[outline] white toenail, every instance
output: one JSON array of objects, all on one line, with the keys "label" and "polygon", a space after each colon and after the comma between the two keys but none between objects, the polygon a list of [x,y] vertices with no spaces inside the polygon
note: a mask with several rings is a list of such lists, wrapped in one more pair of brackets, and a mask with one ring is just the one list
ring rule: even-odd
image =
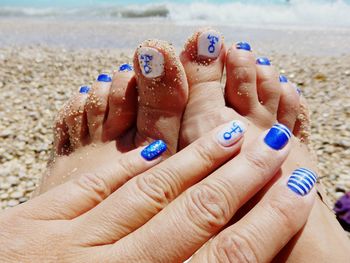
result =
[{"label": "white toenail", "polygon": [[217,137],[219,143],[223,146],[228,147],[233,145],[242,137],[246,130],[246,127],[244,123],[240,121],[236,120],[235,120],[226,125],[218,132]]},{"label": "white toenail", "polygon": [[200,34],[198,38],[198,56],[202,57],[211,58],[217,58],[219,55],[221,49],[222,43],[222,38],[220,34],[214,30],[210,30]]},{"label": "white toenail", "polygon": [[142,72],[145,77],[150,78],[155,78],[161,76],[164,72],[164,58],[163,54],[156,49],[154,48],[146,47],[142,47],[138,49],[138,58],[140,67]]}]

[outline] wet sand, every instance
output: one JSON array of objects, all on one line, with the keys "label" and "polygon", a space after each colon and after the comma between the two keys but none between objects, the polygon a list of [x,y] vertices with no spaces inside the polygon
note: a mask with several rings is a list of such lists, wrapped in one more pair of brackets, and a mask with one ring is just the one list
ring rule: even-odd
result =
[{"label": "wet sand", "polygon": [[[54,20],[22,19],[0,19],[0,180],[0,205],[2,209],[27,201],[45,168],[50,154],[52,138],[52,126],[55,115],[69,97],[83,84],[90,84],[99,73],[114,70],[120,63],[131,62],[132,52],[140,41],[152,37],[156,37],[172,41],[178,52],[186,39],[197,26],[182,26],[171,24],[159,24],[150,29],[143,24],[134,22],[120,24],[109,21],[91,22],[84,21],[75,23],[67,21],[58,23]],[[309,103],[312,115],[312,128],[311,143],[319,159],[319,167],[322,173],[322,180],[330,197],[333,202],[346,191],[350,191],[350,49],[350,34],[342,30],[334,31],[273,28],[265,29],[234,27],[218,27],[225,34],[227,43],[240,40],[249,40],[258,54],[268,56],[276,67],[292,81],[298,84]]]}]

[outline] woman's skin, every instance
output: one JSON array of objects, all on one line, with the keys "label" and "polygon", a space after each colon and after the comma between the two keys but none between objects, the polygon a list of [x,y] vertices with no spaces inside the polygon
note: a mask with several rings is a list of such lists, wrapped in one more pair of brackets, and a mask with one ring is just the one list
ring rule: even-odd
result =
[{"label": "woman's skin", "polygon": [[[189,262],[269,262],[305,224],[315,198],[314,184],[316,180],[312,171],[306,170],[299,175],[279,178],[264,196],[250,212],[237,222],[224,228],[240,207],[255,194],[277,174],[281,172],[280,167],[290,151],[289,132],[282,126],[275,126],[262,134],[240,151],[246,126],[239,121],[231,121],[199,139],[183,150],[159,164],[161,152],[165,150],[162,142],[142,150],[138,148],[122,155],[115,161],[95,172],[83,174],[21,205],[0,213],[0,223],[2,227],[0,238],[0,258],[2,262],[182,262],[197,252]],[[230,138],[224,136],[227,132],[231,134]],[[302,193],[299,187],[307,190]]]},{"label": "woman's skin", "polygon": [[[223,43],[215,57],[205,57],[205,49],[198,43],[210,35],[220,35],[214,30],[203,30],[194,34],[186,44],[181,56],[181,64],[171,47],[163,42],[155,41],[147,41],[138,48],[134,60],[135,76],[133,71],[123,70],[115,73],[111,83],[97,80],[89,94],[80,94],[71,100],[58,119],[57,126],[56,148],[58,152],[74,152],[67,157],[58,157],[41,184],[41,192],[85,172],[91,172],[122,155],[129,150],[154,139],[160,138],[167,142],[170,150],[163,157],[168,157],[176,151],[178,140],[181,149],[215,127],[231,119],[238,119],[250,126],[245,138],[247,142],[253,140],[263,130],[272,126],[277,120],[290,128],[296,136],[306,141],[308,118],[303,114],[303,119],[297,117],[305,107],[304,98],[300,97],[291,83],[283,81],[279,82],[277,71],[260,58],[258,64],[254,55],[244,44],[232,46],[227,52]],[[294,241],[288,245],[276,260],[286,260],[298,262],[317,260],[318,262],[343,261],[347,258],[348,240],[333,216],[318,199],[307,225]],[[282,168],[285,177],[298,167],[308,165],[315,170],[315,163],[306,146],[299,143],[294,137],[292,151]],[[159,76],[148,77],[144,75],[140,58],[140,48],[152,47],[164,56],[164,72]],[[220,84],[224,67],[226,67],[227,81],[225,90],[226,100],[224,100]],[[137,94],[141,100],[137,101]]]}]

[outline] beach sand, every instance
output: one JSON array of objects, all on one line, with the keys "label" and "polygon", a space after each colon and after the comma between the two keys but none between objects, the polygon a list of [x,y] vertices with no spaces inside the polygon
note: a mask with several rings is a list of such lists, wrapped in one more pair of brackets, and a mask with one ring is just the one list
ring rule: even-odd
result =
[{"label": "beach sand", "polygon": [[[151,29],[142,23],[119,24],[106,21],[98,22],[60,21],[41,21],[37,19],[0,19],[0,190],[0,209],[13,206],[28,200],[40,176],[46,168],[52,145],[52,127],[55,114],[72,95],[77,92],[80,85],[91,84],[94,78],[101,72],[109,72],[116,69],[122,63],[131,62],[132,52],[141,40],[151,37],[156,37],[172,41],[179,52],[182,44],[196,27],[170,24],[155,24]],[[249,40],[258,54],[268,56],[279,70],[300,87],[310,106],[312,121],[311,145],[317,154],[323,183],[332,203],[350,188],[350,58],[349,31],[299,30],[279,28],[262,29],[254,28],[230,27],[219,27],[226,37],[226,43],[241,40]]]}]

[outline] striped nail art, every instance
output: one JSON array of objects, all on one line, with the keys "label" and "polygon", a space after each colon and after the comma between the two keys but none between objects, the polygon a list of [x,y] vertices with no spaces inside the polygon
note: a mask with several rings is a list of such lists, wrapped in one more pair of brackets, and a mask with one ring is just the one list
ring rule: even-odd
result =
[{"label": "striped nail art", "polygon": [[299,195],[303,196],[309,193],[313,187],[317,180],[317,174],[314,172],[308,169],[304,168],[300,168],[295,170],[294,170],[291,176],[289,177],[287,185],[290,189]]},{"label": "striped nail art", "polygon": [[281,124],[274,124],[267,134],[264,139],[264,142],[269,146],[275,150],[279,150],[283,148],[288,142],[292,135],[289,129],[285,126]]},{"label": "striped nail art", "polygon": [[161,140],[156,140],[143,149],[141,153],[141,156],[148,161],[154,160],[154,159],[158,158],[161,154],[165,152],[167,148],[167,146],[165,142]]}]

